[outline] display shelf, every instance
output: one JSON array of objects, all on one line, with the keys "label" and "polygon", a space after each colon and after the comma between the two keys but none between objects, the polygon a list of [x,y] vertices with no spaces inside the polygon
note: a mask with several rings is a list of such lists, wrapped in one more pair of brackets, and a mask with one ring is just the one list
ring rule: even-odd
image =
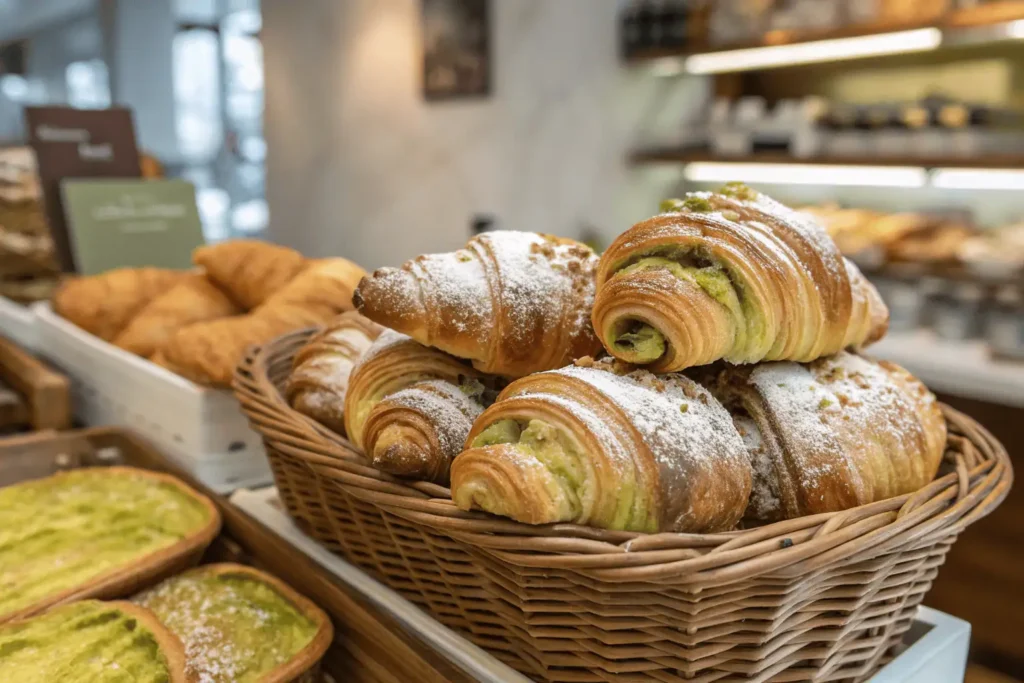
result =
[{"label": "display shelf", "polygon": [[746,156],[719,156],[708,152],[660,147],[633,151],[629,157],[629,164],[636,166],[671,163],[685,165],[699,163],[732,164],[777,164],[819,166],[849,166],[937,168],[1018,170],[1024,167],[1024,155],[1003,155],[936,157],[872,156],[815,157],[801,158],[782,153],[758,153]]},{"label": "display shelf", "polygon": [[916,332],[892,333],[866,350],[869,355],[897,363],[919,378],[932,390],[968,398],[1024,408],[1024,363],[992,359],[987,344],[981,341],[956,342],[939,339],[931,331],[921,330]]},{"label": "display shelf", "polygon": [[626,63],[632,66],[653,65],[659,75],[731,73],[753,70],[778,68],[804,64],[871,58],[949,48],[983,47],[1024,38],[1024,1],[994,3],[990,6],[957,9],[944,15],[926,16],[917,21],[879,21],[847,26],[828,31],[802,32],[777,30],[767,32],[760,41],[718,47],[699,52],[655,48],[630,55]]}]

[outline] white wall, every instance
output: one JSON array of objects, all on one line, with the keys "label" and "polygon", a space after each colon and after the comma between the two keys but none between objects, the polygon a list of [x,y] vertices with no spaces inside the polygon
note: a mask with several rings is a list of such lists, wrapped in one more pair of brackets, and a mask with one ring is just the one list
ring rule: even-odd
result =
[{"label": "white wall", "polygon": [[477,213],[494,214],[502,227],[578,236],[583,223],[595,226],[607,240],[653,210],[679,179],[678,170],[631,173],[623,161],[637,131],[679,126],[681,112],[703,102],[706,83],[696,79],[681,84],[631,74],[619,65],[616,49],[617,0],[492,0],[493,93],[487,100],[426,104],[420,94],[419,2],[415,0],[263,0],[267,100],[265,124],[268,147],[268,196],[272,237],[314,256],[344,254],[370,267],[398,263],[419,253],[455,249],[468,238],[470,217]]}]

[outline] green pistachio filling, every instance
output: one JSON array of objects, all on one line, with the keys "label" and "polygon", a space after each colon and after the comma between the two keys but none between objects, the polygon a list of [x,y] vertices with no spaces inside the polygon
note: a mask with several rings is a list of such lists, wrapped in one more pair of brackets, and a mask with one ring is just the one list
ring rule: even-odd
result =
[{"label": "green pistachio filling", "polygon": [[[578,450],[573,440],[561,430],[542,420],[519,421],[512,419],[504,419],[491,424],[473,442],[473,448],[514,443],[519,454],[541,464],[552,476],[547,478],[548,493],[554,501],[565,499],[566,505],[562,521],[570,521],[579,518],[587,492],[586,456]],[[610,529],[621,530],[656,531],[656,520],[648,519],[648,510],[637,500],[635,482],[625,481],[620,482],[614,505],[607,518],[588,520],[591,524]],[[487,511],[497,514],[507,514],[506,510],[499,509],[501,501],[476,499]]]},{"label": "green pistachio filling", "polygon": [[199,530],[209,521],[209,513],[202,503],[172,484],[146,477],[107,473],[102,470],[80,470],[55,477],[27,482],[0,489],[0,616],[16,612],[48,597],[88,583],[106,572],[130,565],[142,557],[174,544]]},{"label": "green pistachio filling", "polygon": [[188,672],[198,680],[214,683],[256,683],[266,674],[288,662],[310,643],[317,632],[317,625],[270,585],[245,572],[212,574],[201,569],[169,579],[134,600],[152,611],[183,643],[186,649]]},{"label": "green pistachio filling", "polygon": [[[723,267],[707,259],[696,257],[691,253],[683,252],[678,253],[666,252],[643,257],[618,271],[624,275],[653,270],[665,270],[678,279],[688,281],[698,286],[714,300],[728,310],[730,318],[735,321],[737,338],[735,348],[745,348],[748,334],[757,343],[762,343],[764,335],[764,320]],[[641,364],[653,363],[665,353],[666,343],[663,334],[645,321],[627,320],[618,321],[610,336],[616,355],[626,361]]]},{"label": "green pistachio filling", "polygon": [[155,636],[133,617],[121,611],[115,606],[96,601],[83,601],[56,608],[44,614],[19,623],[0,626],[0,680],[21,683],[50,683],[56,681],[67,683],[167,683],[170,679],[168,663],[160,648]]}]

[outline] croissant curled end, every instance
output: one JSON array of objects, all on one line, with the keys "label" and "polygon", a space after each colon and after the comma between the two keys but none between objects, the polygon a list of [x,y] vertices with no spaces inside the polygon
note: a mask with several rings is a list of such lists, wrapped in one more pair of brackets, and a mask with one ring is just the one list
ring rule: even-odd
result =
[{"label": "croissant curled end", "polygon": [[571,521],[574,517],[573,506],[553,473],[535,457],[521,452],[516,444],[498,444],[469,449],[456,458],[451,469],[451,487],[453,500],[460,509],[467,510],[477,509],[532,525]]},{"label": "croissant curled end", "polygon": [[366,433],[366,447],[373,464],[380,469],[396,476],[432,481],[443,484],[447,481],[447,469],[438,461],[447,458],[429,424],[420,424],[415,420],[410,422],[404,421],[394,421],[378,431],[373,430],[373,421],[368,421]]}]

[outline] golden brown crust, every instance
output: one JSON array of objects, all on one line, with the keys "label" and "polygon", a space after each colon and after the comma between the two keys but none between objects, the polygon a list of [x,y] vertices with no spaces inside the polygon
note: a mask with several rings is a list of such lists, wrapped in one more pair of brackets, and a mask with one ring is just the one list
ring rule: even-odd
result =
[{"label": "golden brown crust", "polygon": [[352,296],[355,289],[366,273],[360,266],[343,258],[331,258],[312,261],[286,285],[269,297],[263,305],[270,306],[286,306],[299,305],[312,308],[321,307],[331,310],[335,314],[353,309]]},{"label": "golden brown crust", "polygon": [[[606,349],[616,355],[614,339],[624,324],[635,320],[656,328],[665,338],[667,352],[648,366],[655,372],[675,371],[725,358],[735,364],[777,359],[808,361],[878,337],[889,315],[873,287],[841,255],[822,229],[806,217],[751,191],[733,189],[724,194],[694,193],[681,210],[662,214],[637,224],[620,236],[602,256],[597,275],[598,288],[593,311],[594,326]],[[662,256],[683,265],[720,268],[733,284],[748,319],[742,320],[696,282],[677,277],[665,268],[624,273],[619,271],[647,256]]]},{"label": "golden brown crust", "polygon": [[460,387],[444,380],[421,381],[386,397],[374,406],[367,417],[363,431],[363,441],[366,452],[375,466],[382,470],[401,477],[430,481],[443,485],[448,484],[450,463],[460,452],[474,421],[485,408],[480,397],[467,395]]},{"label": "golden brown crust", "polygon": [[297,411],[314,419],[340,434],[344,434],[343,406],[350,373],[356,362],[384,329],[355,311],[349,311],[338,316],[321,331],[312,337],[294,356],[292,370],[285,387],[285,396],[290,405]]},{"label": "golden brown crust", "polygon": [[248,314],[192,324],[176,332],[163,350],[163,363],[170,369],[199,384],[226,387],[230,386],[235,368],[249,346],[264,344],[289,331],[322,324],[331,317],[332,313],[319,307],[311,308],[295,305],[262,307]]},{"label": "golden brown crust", "polygon": [[364,278],[356,292],[355,303],[363,314],[381,324],[458,357],[470,359],[481,372],[514,377],[563,366],[578,357],[596,354],[599,346],[588,319],[593,297],[593,274],[598,259],[588,247],[574,241],[535,233],[499,231],[477,236],[458,252],[420,256],[397,268],[383,268]]},{"label": "golden brown crust", "polygon": [[900,367],[884,362],[877,363],[846,352],[805,365],[786,362],[727,368],[714,380],[715,392],[727,404],[748,445],[754,467],[755,482],[748,517],[768,521],[846,509],[915,491],[930,482],[936,476],[946,441],[946,425],[934,396],[917,380]]},{"label": "golden brown crust", "polygon": [[[125,466],[112,466],[101,468],[90,468],[109,476],[126,476],[146,478],[172,485],[202,504],[208,514],[207,524],[196,530],[193,535],[174,544],[143,557],[137,558],[130,564],[93,578],[88,584],[68,589],[13,613],[0,615],[0,623],[24,618],[40,612],[52,606],[87,598],[101,599],[122,596],[150,583],[161,580],[180,566],[180,562],[190,558],[197,562],[203,550],[210,544],[220,531],[221,519],[219,511],[212,501],[172,475]],[[57,473],[48,479],[66,476],[66,473]]]},{"label": "golden brown crust", "polygon": [[392,330],[385,330],[357,364],[350,376],[344,406],[345,431],[350,441],[359,448],[363,449],[366,420],[373,406],[386,397],[420,381],[438,379],[457,384],[465,378],[479,378],[481,374],[466,363],[443,352],[423,345],[408,337]]},{"label": "golden brown crust", "polygon": [[215,286],[201,273],[192,273],[175,287],[154,299],[139,312],[116,338],[114,344],[132,353],[146,357],[152,356],[162,349],[177,330],[189,324],[236,315],[241,312],[224,293]]},{"label": "golden brown crust", "polygon": [[[751,486],[750,466],[742,441],[733,428],[728,413],[701,386],[681,375],[655,376],[643,370],[617,374],[612,363],[598,363],[588,367],[574,367],[532,375],[512,383],[475,423],[466,441],[467,449],[455,459],[451,471],[453,501],[462,509],[482,509],[528,523],[572,522],[604,528],[643,531],[712,532],[730,529],[741,519]],[[509,444],[472,447],[473,441],[491,426],[505,419],[524,425],[536,420],[555,428],[579,456],[578,464],[555,466]],[[572,485],[559,471],[574,472],[578,482]]]},{"label": "golden brown crust", "polygon": [[151,301],[169,290],[190,275],[186,272],[154,268],[122,268],[109,271],[99,275],[73,278],[64,281],[53,296],[53,307],[55,312],[84,330],[106,341],[111,341],[128,325],[129,321]]},{"label": "golden brown crust", "polygon": [[233,299],[238,306],[245,310],[254,309],[287,284],[305,268],[307,263],[304,257],[292,249],[257,240],[234,240],[200,247],[193,252],[193,262],[204,269],[211,280]]}]

